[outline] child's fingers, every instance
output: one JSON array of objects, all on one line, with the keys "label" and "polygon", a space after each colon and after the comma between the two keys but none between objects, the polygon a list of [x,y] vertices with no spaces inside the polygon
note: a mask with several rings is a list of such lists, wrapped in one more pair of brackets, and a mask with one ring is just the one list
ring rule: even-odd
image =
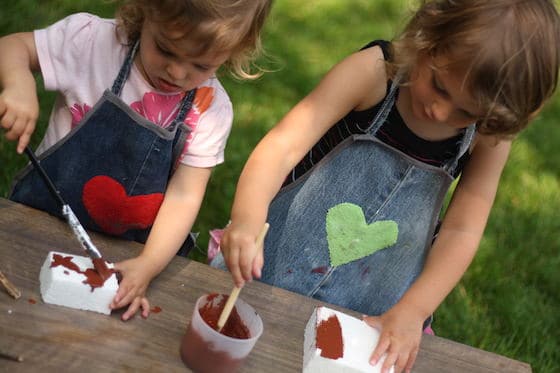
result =
[{"label": "child's fingers", "polygon": [[244,284],[244,282],[239,265],[239,250],[230,250],[228,255],[224,257],[226,261],[227,266],[232,276],[234,282],[237,287],[242,287]]},{"label": "child's fingers", "polygon": [[112,302],[110,307],[113,309],[117,309],[122,307],[132,302],[133,298],[135,297],[135,293],[132,288],[125,283],[121,283],[118,290],[116,295]]},{"label": "child's fingers", "polygon": [[247,253],[246,251],[245,255],[241,255],[239,260],[240,268],[241,273],[244,280],[248,282],[252,281],[252,273],[254,256],[252,254],[250,255],[246,255],[250,253]]},{"label": "child's fingers", "polygon": [[16,150],[18,154],[22,154],[29,143],[31,138],[30,134],[24,133],[19,137],[18,145]]},{"label": "child's fingers", "polygon": [[264,263],[263,250],[259,250],[259,251],[253,262],[253,264],[252,273],[255,278],[260,278],[262,269]]},{"label": "child's fingers", "polygon": [[401,357],[400,356],[397,352],[391,352],[386,355],[386,356],[383,364],[381,368],[381,373],[389,373],[392,366],[394,366],[394,373],[398,373],[402,372],[402,367],[403,369],[404,364],[398,365],[399,362]]},{"label": "child's fingers", "polygon": [[408,352],[395,352],[396,358],[393,362],[392,364],[391,361],[385,360],[381,370],[383,372],[389,372],[391,367],[394,366],[394,369],[395,373],[403,372],[408,360],[409,355]]},{"label": "child's fingers", "polygon": [[29,120],[26,124],[23,132],[19,138],[17,149],[17,151],[20,155],[25,149],[25,148],[29,143],[35,127],[35,121],[33,120]]},{"label": "child's fingers", "polygon": [[8,111],[1,117],[0,122],[0,126],[7,131],[13,130],[12,129],[16,121],[16,117],[12,112]]},{"label": "child's fingers", "polygon": [[246,265],[241,268],[241,271],[244,283],[245,282],[251,282],[253,278],[252,273],[252,266],[250,265]]},{"label": "child's fingers", "polygon": [[408,360],[408,361],[405,367],[405,372],[411,372],[417,356],[419,349],[417,346],[410,354]]},{"label": "child's fingers", "polygon": [[128,293],[121,286],[118,290],[110,305],[111,310],[112,309],[117,309],[121,307],[127,303],[122,302],[124,301],[123,300],[126,296]]},{"label": "child's fingers", "polygon": [[382,335],[381,334],[379,341],[370,358],[370,364],[375,365],[379,360],[383,354],[387,352],[391,343],[390,339],[387,335],[386,337]]},{"label": "child's fingers", "polygon": [[149,316],[150,310],[150,305],[148,299],[142,296],[140,306],[142,310],[142,316],[143,318],[147,318]]},{"label": "child's fingers", "polygon": [[[26,127],[26,121],[18,118],[16,118],[10,125],[9,121],[6,121],[5,130],[6,128],[6,139],[10,140],[14,140],[21,139],[21,137],[25,131]],[[27,136],[24,140],[24,142],[29,140],[30,136]],[[19,151],[19,146],[18,149]]]},{"label": "child's fingers", "polygon": [[130,317],[134,316],[138,309],[141,305],[141,297],[136,297],[131,301],[130,305],[125,313],[123,314],[121,318],[123,321],[127,321]]}]

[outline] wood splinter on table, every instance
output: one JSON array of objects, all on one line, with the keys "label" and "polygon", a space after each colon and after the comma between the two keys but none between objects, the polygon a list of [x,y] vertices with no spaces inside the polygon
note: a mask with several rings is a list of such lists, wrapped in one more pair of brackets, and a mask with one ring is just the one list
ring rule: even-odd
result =
[{"label": "wood splinter on table", "polygon": [[9,353],[1,351],[0,352],[0,358],[1,358],[18,362],[23,362],[24,358],[20,355],[16,355]]},{"label": "wood splinter on table", "polygon": [[16,299],[20,298],[21,294],[21,292],[8,280],[4,274],[0,271],[0,282],[11,296],[15,299]]}]

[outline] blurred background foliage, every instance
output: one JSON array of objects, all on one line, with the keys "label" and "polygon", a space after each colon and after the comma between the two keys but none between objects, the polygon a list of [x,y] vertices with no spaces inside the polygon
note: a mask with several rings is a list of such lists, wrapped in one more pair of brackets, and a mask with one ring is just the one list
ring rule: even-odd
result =
[{"label": "blurred background foliage", "polygon": [[[560,100],[557,93],[535,122],[515,140],[509,161],[504,171],[497,197],[479,252],[464,278],[436,312],[434,326],[437,335],[530,363],[535,372],[558,372],[560,368],[560,302],[558,289],[560,282],[560,164],[556,148],[560,142]],[[191,254],[194,260],[204,261],[209,229],[225,226],[227,222],[238,176],[250,152],[262,136],[294,105],[314,87],[330,67],[371,40],[381,38],[389,39],[402,28],[416,2],[409,0],[310,0],[306,1],[276,0],[262,39],[269,56],[259,59],[259,64],[270,71],[256,81],[239,82],[222,73],[221,80],[232,98],[235,114],[234,124],[226,151],[226,162],[215,169],[198,219],[193,230],[200,232],[199,250]],[[112,18],[115,7],[114,2],[94,0],[19,0],[3,4],[0,20],[0,35],[44,27],[71,13],[84,11]],[[0,196],[7,197],[13,175],[26,164],[26,158],[15,153],[15,143],[0,139]],[[42,137],[54,97],[53,93],[44,91],[40,77],[38,83],[41,114],[32,142],[35,148]]]}]

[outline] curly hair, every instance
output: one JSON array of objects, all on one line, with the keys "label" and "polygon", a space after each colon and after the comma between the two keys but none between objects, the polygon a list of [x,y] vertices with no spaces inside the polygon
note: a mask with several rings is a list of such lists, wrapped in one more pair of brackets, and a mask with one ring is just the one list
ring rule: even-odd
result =
[{"label": "curly hair", "polygon": [[421,56],[433,56],[444,55],[452,61],[452,66],[466,72],[465,87],[477,101],[485,116],[477,121],[477,132],[500,137],[511,137],[521,131],[537,114],[556,89],[560,59],[560,19],[552,0],[435,0],[425,1],[407,24],[402,34],[393,41],[393,60],[387,68],[393,77],[399,71],[403,72],[406,81],[412,68]]},{"label": "curly hair", "polygon": [[199,49],[192,53],[201,55],[207,52],[220,51],[230,51],[231,55],[224,65],[228,68],[234,77],[241,79],[252,79],[261,75],[262,71],[250,72],[254,66],[254,61],[263,51],[260,35],[263,25],[272,5],[272,0],[160,0],[156,1],[146,0],[124,0],[116,15],[118,30],[124,32],[127,44],[131,44],[139,38],[144,20],[148,19],[152,22],[164,24],[175,29],[184,30],[184,35],[188,35],[198,42]]}]

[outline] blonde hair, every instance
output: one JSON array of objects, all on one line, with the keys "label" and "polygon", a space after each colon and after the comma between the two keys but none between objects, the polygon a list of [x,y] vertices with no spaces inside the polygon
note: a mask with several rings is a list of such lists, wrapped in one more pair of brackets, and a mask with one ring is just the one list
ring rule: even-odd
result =
[{"label": "blonde hair", "polygon": [[254,66],[254,60],[263,52],[260,35],[266,18],[270,11],[272,0],[124,0],[117,12],[118,29],[124,31],[129,45],[139,38],[144,20],[148,19],[153,22],[169,25],[171,27],[184,30],[184,34],[198,41],[199,49],[193,53],[201,55],[207,52],[220,51],[229,51],[231,55],[224,65],[228,68],[234,77],[241,79],[254,79],[263,73],[258,67],[256,72],[250,72]]},{"label": "blonde hair", "polygon": [[398,70],[404,72],[405,80],[411,69],[421,56],[433,56],[444,55],[452,61],[452,66],[466,72],[465,85],[486,115],[477,122],[477,128],[480,133],[505,137],[511,137],[523,129],[537,114],[556,89],[560,59],[560,20],[552,0],[425,0],[406,26],[404,31],[393,43],[394,60],[389,66],[389,72],[393,77]]}]

